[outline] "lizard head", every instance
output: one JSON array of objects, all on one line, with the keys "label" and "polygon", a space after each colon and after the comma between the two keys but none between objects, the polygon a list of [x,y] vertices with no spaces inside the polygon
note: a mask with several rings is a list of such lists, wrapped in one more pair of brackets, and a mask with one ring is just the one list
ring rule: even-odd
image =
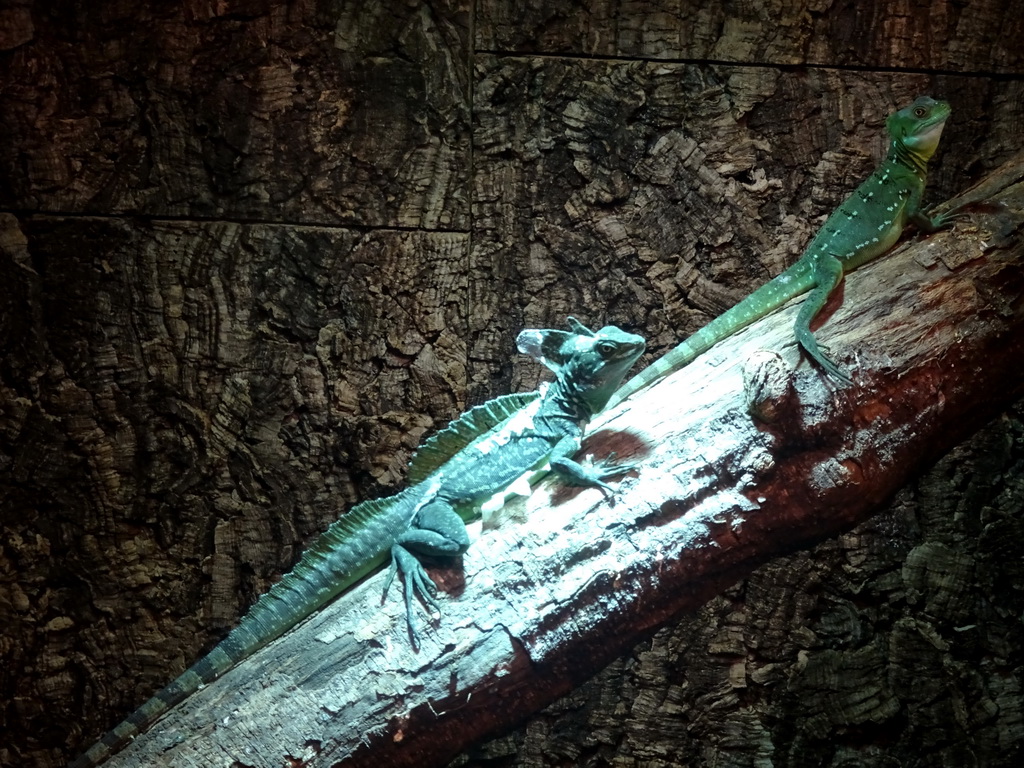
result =
[{"label": "lizard head", "polygon": [[551,369],[567,397],[589,409],[588,417],[603,409],[625,375],[645,350],[645,342],[642,337],[624,331],[614,326],[606,326],[595,333],[571,316],[568,320],[571,331],[551,330],[524,330],[517,339],[519,351],[530,355]]},{"label": "lizard head", "polygon": [[927,96],[921,96],[908,106],[890,115],[886,122],[887,129],[894,142],[901,144],[911,153],[926,162],[935,153],[942,131],[951,111],[950,105],[946,102],[937,100]]}]

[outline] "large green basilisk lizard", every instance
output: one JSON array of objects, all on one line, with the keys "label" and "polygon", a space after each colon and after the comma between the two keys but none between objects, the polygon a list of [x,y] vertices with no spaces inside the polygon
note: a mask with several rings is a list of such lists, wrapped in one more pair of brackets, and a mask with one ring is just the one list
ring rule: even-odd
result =
[{"label": "large green basilisk lizard", "polygon": [[69,768],[88,768],[97,765],[154,722],[162,714],[300,622],[391,557],[391,570],[384,589],[385,597],[395,574],[402,574],[407,620],[414,647],[420,642],[413,621],[413,603],[416,596],[436,609],[435,588],[415,554],[454,556],[464,553],[470,544],[464,521],[474,518],[480,506],[524,490],[522,478],[549,466],[573,483],[610,490],[604,479],[627,470],[626,466],[596,468],[571,460],[578,450],[586,423],[601,409],[644,350],[644,339],[611,326],[592,332],[570,317],[571,332],[556,330],[524,330],[517,339],[518,349],[551,368],[556,380],[539,391],[500,397],[474,408],[422,444],[409,465],[409,487],[394,496],[357,505],[322,534],[293,569],[258,600],[236,628],[207,654],[76,759]]},{"label": "large green basilisk lizard", "polygon": [[808,292],[795,321],[795,337],[806,353],[830,374],[845,384],[853,383],[820,348],[809,326],[845,273],[885,253],[897,242],[908,222],[929,234],[951,223],[952,212],[929,218],[922,210],[922,197],[926,182],[927,164],[935,151],[950,110],[948,103],[924,96],[889,116],[885,124],[892,143],[883,162],[828,218],[797,262],[742,301],[710,322],[624,384],[611,398],[610,407],[685,365],[708,349],[799,295]]}]

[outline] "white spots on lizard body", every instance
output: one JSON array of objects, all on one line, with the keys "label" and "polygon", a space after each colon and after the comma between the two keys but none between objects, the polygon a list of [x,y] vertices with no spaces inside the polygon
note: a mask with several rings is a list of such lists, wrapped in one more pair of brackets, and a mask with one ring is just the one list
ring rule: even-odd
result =
[{"label": "white spots on lizard body", "polygon": [[869,240],[866,240],[861,242],[854,246],[853,252],[855,253],[865,248],[870,245],[880,243],[879,239],[877,237],[873,237]]}]

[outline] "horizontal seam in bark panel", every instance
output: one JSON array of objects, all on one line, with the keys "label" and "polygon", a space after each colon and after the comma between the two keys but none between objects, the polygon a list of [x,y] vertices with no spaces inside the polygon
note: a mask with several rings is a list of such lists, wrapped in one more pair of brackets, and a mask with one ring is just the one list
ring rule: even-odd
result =
[{"label": "horizontal seam in bark panel", "polygon": [[937,68],[860,65],[843,65],[819,63],[801,63],[797,64],[724,60],[697,58],[641,56],[577,53],[560,53],[477,49],[473,53],[493,56],[497,58],[522,59],[538,58],[545,59],[586,60],[616,62],[648,62],[654,64],[677,64],[723,66],[742,68],[776,69],[783,71],[795,71],[813,69],[844,71],[955,76],[1010,81],[1024,80],[1024,73],[991,71],[987,70],[971,71]]},{"label": "horizontal seam in bark panel", "polygon": [[103,214],[68,211],[0,208],[0,214],[9,214],[19,217],[35,217],[61,219],[104,220],[128,220],[158,222],[180,222],[202,224],[230,224],[258,226],[288,227],[298,229],[329,230],[347,230],[365,232],[379,231],[384,232],[417,232],[429,234],[470,234],[470,229],[427,228],[423,227],[389,225],[370,225],[355,223],[312,223],[262,219],[157,215],[133,213],[119,213]]}]

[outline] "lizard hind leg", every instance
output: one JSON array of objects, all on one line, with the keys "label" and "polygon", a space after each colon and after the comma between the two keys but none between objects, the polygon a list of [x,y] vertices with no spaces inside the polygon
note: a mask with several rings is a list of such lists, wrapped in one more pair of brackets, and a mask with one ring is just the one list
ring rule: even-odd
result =
[{"label": "lizard hind leg", "polygon": [[462,520],[449,503],[442,499],[434,499],[420,509],[411,527],[397,537],[391,549],[392,562],[384,588],[385,597],[396,575],[401,574],[408,627],[414,647],[419,648],[420,642],[413,616],[414,611],[413,604],[416,597],[431,608],[435,616],[440,614],[440,606],[436,598],[436,588],[416,554],[454,558],[467,550],[470,543],[468,533]]},{"label": "lizard hind leg", "polygon": [[836,363],[832,361],[820,346],[810,327],[811,323],[826,304],[830,295],[841,282],[844,272],[844,267],[841,261],[833,255],[821,253],[815,258],[813,272],[816,285],[808,294],[801,306],[795,323],[794,332],[799,346],[828,374],[847,386],[853,385],[852,379],[840,370]]}]

